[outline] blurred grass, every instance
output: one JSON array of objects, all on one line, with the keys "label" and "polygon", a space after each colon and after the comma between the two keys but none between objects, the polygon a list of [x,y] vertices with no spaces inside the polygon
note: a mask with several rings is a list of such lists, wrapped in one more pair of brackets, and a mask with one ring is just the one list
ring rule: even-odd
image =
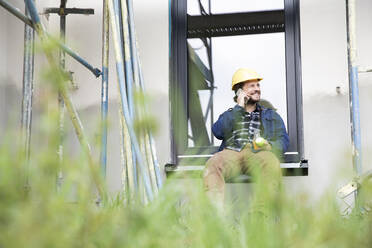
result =
[{"label": "blurred grass", "polygon": [[89,175],[90,171],[84,159],[68,160],[64,161],[63,169],[65,173],[65,179],[60,192],[56,192],[55,182],[58,165],[53,147],[49,145],[32,154],[29,171],[30,191],[24,191],[25,162],[21,150],[10,150],[8,145],[3,145],[0,150],[0,247],[372,247],[370,216],[351,215],[346,218],[341,216],[333,195],[326,195],[316,203],[291,198],[283,192],[280,198],[269,202],[270,216],[264,217],[248,211],[242,211],[234,215],[228,210],[222,216],[207,201],[200,183],[173,180],[169,180],[160,192],[155,201],[146,206],[136,205],[126,206],[120,194],[109,198],[99,208],[95,203],[92,180]]},{"label": "blurred grass", "polygon": [[[186,181],[168,180],[153,202],[145,206],[138,203],[126,205],[125,194],[112,195],[104,200],[101,205],[97,207],[93,180],[86,157],[82,154],[79,158],[70,158],[66,155],[62,165],[58,161],[57,149],[59,139],[57,106],[46,106],[56,98],[56,91],[61,83],[66,83],[67,79],[53,72],[58,68],[53,68],[45,71],[44,80],[47,86],[44,93],[45,112],[38,127],[41,140],[45,141],[32,150],[30,161],[26,161],[22,147],[17,143],[19,135],[16,130],[10,130],[6,139],[1,142],[0,153],[0,247],[14,248],[25,247],[29,248],[54,247],[233,247],[372,247],[371,225],[372,218],[368,215],[353,214],[347,217],[342,217],[334,194],[325,195],[317,202],[309,202],[306,197],[294,197],[283,192],[272,199],[264,195],[260,196],[267,199],[268,217],[249,211],[249,199],[247,199],[247,208],[236,213],[233,206],[226,206],[226,213],[220,214],[207,200],[200,181]],[[157,130],[152,117],[147,116],[135,121],[136,132],[140,134],[144,130]],[[63,171],[64,179],[61,189],[57,192],[56,179],[59,169]],[[146,96],[136,94],[136,99],[140,102],[139,106],[146,105]],[[258,184],[253,187],[255,193],[266,194]],[[48,43],[46,49],[56,49]]]}]

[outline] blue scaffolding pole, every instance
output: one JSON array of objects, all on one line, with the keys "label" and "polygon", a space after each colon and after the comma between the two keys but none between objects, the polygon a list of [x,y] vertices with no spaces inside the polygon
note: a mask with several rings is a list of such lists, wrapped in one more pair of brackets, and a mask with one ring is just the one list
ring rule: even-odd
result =
[{"label": "blue scaffolding pole", "polygon": [[353,168],[357,177],[361,176],[362,172],[362,159],[361,140],[360,117],[359,97],[358,76],[358,67],[356,63],[356,30],[355,26],[356,22],[355,7],[355,0],[346,0],[346,12],[347,34],[348,61],[349,90],[350,113],[351,135],[352,142],[352,146]]},{"label": "blue scaffolding pole", "polygon": [[102,135],[101,140],[101,149],[100,158],[101,168],[101,172],[104,178],[106,177],[107,152],[107,131],[108,99],[108,76],[109,54],[109,14],[108,9],[107,0],[103,0],[103,17],[102,40],[102,78],[101,101],[101,120],[102,124],[101,135]]}]

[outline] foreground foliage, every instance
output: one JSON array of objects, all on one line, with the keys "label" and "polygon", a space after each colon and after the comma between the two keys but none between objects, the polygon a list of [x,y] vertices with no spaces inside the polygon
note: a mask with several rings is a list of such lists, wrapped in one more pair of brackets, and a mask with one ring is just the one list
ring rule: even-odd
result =
[{"label": "foreground foliage", "polygon": [[7,247],[372,247],[371,230],[371,219],[367,216],[352,215],[347,218],[341,216],[332,196],[323,198],[319,203],[310,204],[300,197],[289,199],[284,193],[270,205],[272,216],[264,217],[248,211],[235,211],[228,208],[224,214],[217,213],[206,199],[199,183],[168,180],[155,201],[145,206],[134,203],[129,206],[125,204],[124,196],[120,195],[113,198],[108,198],[98,207],[95,203],[95,198],[89,169],[84,160],[66,161],[62,166],[66,178],[59,191],[56,190],[56,174],[60,167],[55,161],[56,156],[51,141],[46,145],[40,147],[40,153],[32,155],[30,165],[28,166],[30,189],[25,189],[26,163],[19,150],[11,150],[9,145],[4,145],[0,150],[0,247]]}]

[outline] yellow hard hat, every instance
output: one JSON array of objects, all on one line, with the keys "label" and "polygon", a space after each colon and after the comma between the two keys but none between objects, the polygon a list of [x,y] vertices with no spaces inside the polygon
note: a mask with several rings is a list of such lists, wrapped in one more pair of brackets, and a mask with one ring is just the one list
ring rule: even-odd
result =
[{"label": "yellow hard hat", "polygon": [[259,75],[256,71],[246,68],[239,68],[234,74],[232,78],[232,91],[236,84],[250,80],[256,80],[261,81],[263,78],[259,76]]}]

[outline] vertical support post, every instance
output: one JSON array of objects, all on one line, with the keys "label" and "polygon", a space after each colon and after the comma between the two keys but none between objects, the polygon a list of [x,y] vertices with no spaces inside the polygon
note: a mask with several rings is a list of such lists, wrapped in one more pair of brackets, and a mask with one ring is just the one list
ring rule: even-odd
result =
[{"label": "vertical support post", "polygon": [[359,99],[358,76],[358,67],[356,64],[356,34],[355,23],[356,25],[355,16],[355,0],[346,0],[346,13],[347,35],[348,62],[349,89],[350,115],[352,146],[353,167],[356,175],[359,176],[362,174],[362,164],[361,157],[362,153],[361,148],[361,137],[360,122]]},{"label": "vertical support post", "polygon": [[[121,17],[120,28],[122,31],[122,42],[123,50],[122,48],[124,59],[124,66],[126,87],[130,118],[134,119],[135,114],[134,107],[134,101],[133,97],[135,86],[135,81],[133,66],[133,59],[130,48],[131,46],[129,38],[129,34],[128,11],[127,4],[126,0],[120,0],[121,13]],[[141,173],[139,168],[137,165],[138,162],[134,153],[132,153],[133,169],[135,178],[135,182],[136,186],[140,185],[138,178],[139,174]],[[133,144],[131,149],[134,150]]]},{"label": "vertical support post", "polygon": [[[33,28],[26,24],[25,23],[24,36],[24,50],[23,73],[23,86],[22,107],[21,126],[21,130],[22,140],[24,147],[25,161],[25,187],[27,191],[29,187],[29,180],[28,176],[30,155],[31,143],[30,145],[31,139],[32,109],[33,87],[34,65],[34,40],[35,34]],[[28,12],[26,8],[25,12],[27,17]]]},{"label": "vertical support post", "polygon": [[[59,120],[59,143],[58,150],[59,162],[61,166],[63,162],[63,153],[64,129],[64,125],[65,105],[63,99],[62,93],[60,91],[58,94],[58,98]],[[66,40],[65,36],[66,32],[66,16],[64,12],[66,5],[67,0],[61,0],[60,7],[60,40],[64,45]],[[62,48],[59,51],[59,63],[62,70],[65,70],[65,52]],[[59,190],[62,184],[63,178],[63,173],[61,170],[58,172],[57,179],[57,190]]]},{"label": "vertical support post", "polygon": [[[64,12],[64,11],[66,7],[67,0],[61,0],[60,7],[60,14],[59,12],[60,18],[60,39],[63,44],[65,44],[66,38],[65,39],[66,33],[66,15]],[[65,51],[62,49],[60,49],[60,64],[62,69],[66,68],[65,67]]]},{"label": "vertical support post", "polygon": [[[214,121],[214,87],[215,89],[214,82],[213,64],[212,55],[212,39],[213,38],[209,37],[209,41],[208,56],[209,64],[212,80],[210,83],[211,83],[211,93],[210,91],[211,104],[210,108],[211,108],[210,124],[212,125],[210,127],[212,131],[212,129]],[[210,16],[212,14],[211,9],[211,0],[208,0],[208,10]],[[212,132],[211,131],[211,135],[210,144],[213,145],[214,143],[214,136]]]},{"label": "vertical support post", "polygon": [[121,14],[122,20],[121,24],[124,26],[120,27],[123,31],[123,43],[124,61],[125,79],[126,81],[128,101],[129,109],[131,118],[134,118],[134,101],[133,97],[135,85],[134,84],[134,73],[133,69],[134,67],[133,62],[133,58],[130,49],[129,29],[127,4],[126,0],[120,0],[121,4]]},{"label": "vertical support post", "polygon": [[[62,94],[67,111],[69,113],[71,121],[73,125],[81,146],[87,156],[90,170],[93,180],[98,191],[99,196],[103,197],[105,192],[103,186],[101,183],[101,179],[96,171],[95,164],[92,155],[91,149],[83,130],[83,127],[77,112],[68,94],[66,87],[62,81],[58,86]],[[35,29],[39,36],[42,43],[44,43],[48,36],[46,36],[45,29],[40,20],[39,14],[33,1],[31,0],[24,0],[28,11],[34,24]],[[44,49],[44,52],[48,61],[50,65],[54,68],[56,67],[56,62],[53,55],[50,51]],[[62,78],[65,72],[61,70],[57,70],[58,76]]]},{"label": "vertical support post", "polygon": [[120,90],[121,102],[123,109],[123,114],[128,126],[128,130],[133,146],[133,150],[136,156],[136,160],[139,166],[148,199],[151,201],[153,200],[153,191],[151,187],[150,180],[148,173],[145,167],[144,161],[140,153],[139,144],[135,132],[134,132],[132,120],[129,111],[128,100],[126,92],[125,82],[126,80],[123,68],[124,68],[124,60],[122,51],[122,47],[120,43],[120,37],[117,23],[115,22],[118,20],[117,15],[115,11],[114,5],[116,5],[117,0],[109,0],[109,13],[112,31],[114,47],[116,58],[116,65],[118,77],[119,86]]},{"label": "vertical support post", "polygon": [[102,42],[102,78],[101,101],[101,121],[102,125],[101,136],[102,134],[101,141],[101,152],[100,156],[101,166],[101,172],[104,178],[106,177],[107,152],[107,124],[108,102],[108,75],[109,53],[109,16],[107,0],[103,0],[103,19]]},{"label": "vertical support post", "polygon": [[[136,157],[134,150],[134,148],[130,143],[128,147],[127,139],[131,140],[129,133],[124,130],[128,128],[127,122],[124,117],[121,123],[125,125],[122,126],[124,133],[123,133],[125,141],[122,144],[126,147],[121,147],[126,149],[127,159],[127,166],[129,181],[130,179],[129,185],[135,187],[130,187],[137,193],[139,188],[138,175],[138,171]],[[124,45],[125,44],[124,37],[123,21],[121,7],[119,0],[115,0],[113,4],[114,8],[116,21],[116,25],[118,32],[118,38],[121,45],[120,50],[123,58],[125,58],[125,54]],[[128,71],[124,72],[125,76],[125,82],[127,82],[127,75]],[[128,94],[127,84],[125,84],[125,90]],[[120,114],[125,112],[122,106]],[[114,34],[114,30],[112,27],[112,31]],[[125,70],[127,69],[123,67]]]},{"label": "vertical support post", "polygon": [[[145,90],[144,80],[143,75],[141,68],[140,58],[137,46],[137,39],[135,29],[134,19],[134,15],[133,0],[126,0],[127,2],[129,31],[129,35],[130,41],[131,46],[130,46],[134,70],[133,68],[134,73],[135,85],[139,85],[139,89],[143,91]],[[151,160],[154,162],[150,165],[154,167],[157,185],[158,188],[161,188],[162,184],[163,184],[158,161],[156,154],[155,142],[154,142],[152,134],[147,130],[148,134],[145,135],[145,141],[146,145],[149,145],[150,151]]]}]

